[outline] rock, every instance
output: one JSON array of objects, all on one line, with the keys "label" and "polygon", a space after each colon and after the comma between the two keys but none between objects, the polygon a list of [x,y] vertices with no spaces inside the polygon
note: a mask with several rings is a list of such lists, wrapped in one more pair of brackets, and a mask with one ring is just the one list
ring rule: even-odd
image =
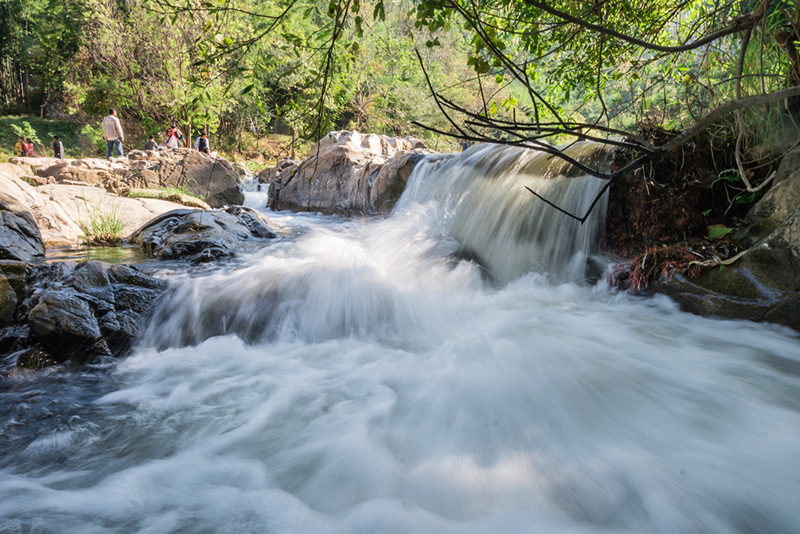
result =
[{"label": "rock", "polygon": [[[312,157],[299,164],[292,162],[279,164],[275,169],[259,175],[259,179],[270,183],[270,206],[274,209],[289,209],[299,211],[316,211],[327,213],[365,214],[389,211],[399,196],[412,169],[425,153],[429,153],[421,141],[411,138],[401,139],[371,134],[362,135],[357,132],[332,132],[312,148]],[[412,158],[407,156],[410,151],[419,154]]]},{"label": "rock", "polygon": [[369,202],[374,212],[389,213],[400,197],[415,166],[427,156],[423,152],[411,152],[399,155],[381,168],[371,185]]},{"label": "rock", "polygon": [[38,347],[33,347],[22,350],[15,354],[16,358],[16,365],[22,368],[34,370],[40,370],[44,368],[58,364],[59,362],[44,350]]},{"label": "rock", "polygon": [[771,189],[751,209],[745,218],[740,229],[734,234],[734,239],[744,247],[750,247],[774,231],[800,207],[800,147],[788,153],[782,161]]},{"label": "rock", "polygon": [[13,326],[0,331],[0,352],[37,348],[46,353],[47,358],[37,360],[59,363],[69,360],[81,363],[98,356],[122,356],[126,354],[139,331],[141,315],[148,310],[165,288],[164,282],[146,275],[132,266],[120,265],[111,266],[97,261],[76,262],[63,262],[33,267],[24,290],[25,299],[17,308]]},{"label": "rock", "polygon": [[13,323],[17,306],[24,299],[25,285],[26,285],[29,268],[27,263],[18,261],[0,260],[0,326],[8,325]]},{"label": "rock", "polygon": [[168,187],[184,187],[192,194],[202,196],[209,205],[216,207],[241,204],[244,198],[238,187],[239,176],[247,167],[236,167],[223,158],[206,156],[197,151],[185,148],[156,151],[131,151],[127,157],[110,159],[90,158],[78,160],[57,160],[53,158],[13,158],[9,161],[16,167],[45,179],[55,178],[59,183],[79,183],[103,187],[114,193],[132,188],[153,189]]},{"label": "rock", "polygon": [[736,235],[743,247],[750,247],[737,261],[720,269],[710,270],[691,280],[677,276],[670,282],[660,281],[654,290],[671,296],[684,310],[704,315],[772,322],[788,326],[800,332],[800,150],[795,150],[784,159],[779,170],[780,179],[772,188],[751,210],[745,218],[745,225]]},{"label": "rock", "polygon": [[220,158],[212,158],[197,151],[189,151],[183,162],[183,172],[186,179],[186,186],[189,192],[202,197],[211,207],[219,207],[237,205],[241,205],[245,198],[239,189],[238,180],[239,175],[235,168],[227,160]]},{"label": "rock", "polygon": [[14,313],[17,307],[18,299],[16,293],[5,276],[0,274],[0,326],[8,325],[12,323],[14,318]]},{"label": "rock", "polygon": [[277,162],[276,166],[264,170],[259,173],[258,176],[259,183],[264,183],[269,184],[278,181],[280,176],[286,176],[287,180],[290,176],[290,173],[283,172],[291,168],[292,169],[298,168],[302,162],[293,160],[287,158]]},{"label": "rock", "polygon": [[127,235],[157,215],[179,208],[180,204],[158,199],[133,198],[121,197],[96,187],[92,187],[52,184],[33,187],[22,179],[24,168],[19,166],[0,163],[0,194],[11,198],[29,210],[35,220],[45,247],[61,247],[77,245],[83,241],[84,233],[80,225],[89,222],[92,210],[104,216],[115,209],[122,224],[122,234]]},{"label": "rock", "polygon": [[69,358],[74,358],[82,362],[93,356],[110,354],[110,350],[101,335],[97,320],[93,314],[88,302],[74,291],[68,289],[48,290],[37,290],[31,298],[28,319],[31,329],[31,335],[35,338],[50,352],[63,357],[63,361]]},{"label": "rock", "polygon": [[2,224],[0,228],[0,259],[8,259],[29,262],[42,259],[45,253],[45,246],[37,224],[33,216],[23,203],[8,195],[0,192],[0,220]]},{"label": "rock", "polygon": [[210,261],[219,258],[233,256],[243,242],[277,237],[269,228],[269,221],[256,211],[242,206],[238,206],[216,210],[176,210],[156,218],[132,234],[129,241],[139,244],[145,254],[155,256],[161,259],[187,259],[195,263]]}]

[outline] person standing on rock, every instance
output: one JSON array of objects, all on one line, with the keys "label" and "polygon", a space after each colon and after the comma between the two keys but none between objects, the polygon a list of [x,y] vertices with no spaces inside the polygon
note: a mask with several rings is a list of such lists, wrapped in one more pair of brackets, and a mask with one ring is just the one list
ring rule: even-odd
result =
[{"label": "person standing on rock", "polygon": [[198,137],[195,147],[197,150],[205,154],[210,155],[210,147],[209,142],[207,137],[209,133],[203,131],[200,137]]},{"label": "person standing on rock", "polygon": [[116,149],[120,157],[124,156],[123,148],[124,136],[120,121],[117,117],[116,109],[109,109],[109,115],[103,119],[102,125],[104,137],[107,143],[107,159],[112,158],[113,149]]},{"label": "person standing on rock", "polygon": [[35,157],[34,146],[34,144],[31,138],[27,138],[26,141],[27,147],[26,156],[29,157]]},{"label": "person standing on rock", "polygon": [[64,159],[64,154],[63,145],[61,141],[59,140],[58,136],[53,136],[53,142],[50,144],[53,150],[54,158],[59,159]]}]

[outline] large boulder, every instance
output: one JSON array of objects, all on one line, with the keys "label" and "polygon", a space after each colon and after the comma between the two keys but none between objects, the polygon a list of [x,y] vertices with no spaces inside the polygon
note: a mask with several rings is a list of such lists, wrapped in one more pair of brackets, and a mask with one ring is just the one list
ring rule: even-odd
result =
[{"label": "large boulder", "polygon": [[88,158],[73,160],[64,160],[52,158],[11,158],[8,162],[22,169],[38,183],[46,183],[50,180],[59,184],[95,186],[114,193],[122,193],[131,189],[156,189],[168,187],[185,188],[189,193],[200,196],[212,207],[242,204],[244,198],[239,189],[240,172],[233,164],[218,156],[209,156],[188,148],[179,148],[154,151],[132,151],[126,156],[108,160],[100,158]]},{"label": "large boulder", "polygon": [[0,259],[8,259],[29,262],[41,259],[45,254],[45,248],[40,231],[33,216],[23,203],[11,196],[0,192],[0,235]]},{"label": "large boulder", "polygon": [[57,247],[74,246],[80,243],[85,236],[81,226],[91,222],[92,217],[116,215],[122,224],[122,234],[126,235],[158,215],[182,207],[178,203],[154,199],[120,197],[101,188],[59,184],[50,184],[34,187],[25,180],[28,168],[24,166],[0,163],[0,196],[11,199],[28,210],[35,221],[45,247]]},{"label": "large boulder", "polygon": [[685,310],[704,315],[772,322],[789,326],[800,331],[800,148],[786,155],[771,189],[750,211],[734,237],[746,251],[734,262],[706,272],[690,280],[679,276],[659,282],[655,289],[672,297]]},{"label": "large boulder", "polygon": [[259,179],[270,183],[270,206],[274,209],[289,209],[297,211],[317,211],[325,213],[363,214],[388,212],[399,197],[414,166],[428,151],[420,140],[412,138],[393,138],[372,134],[363,135],[353,131],[331,132],[311,149],[311,157],[302,162],[283,161],[273,171],[260,174]]},{"label": "large boulder", "polygon": [[141,315],[149,309],[165,287],[165,282],[146,275],[134,267],[126,265],[111,265],[95,261],[77,262],[62,262],[37,266],[0,262],[0,271],[9,283],[18,302],[10,319],[6,314],[6,328],[0,330],[0,356],[5,360],[10,354],[19,366],[38,367],[71,360],[80,363],[99,356],[124,356],[139,332]]},{"label": "large boulder", "polygon": [[214,210],[202,210],[180,209],[162,215],[149,222],[130,236],[128,241],[139,244],[145,254],[162,259],[184,259],[197,263],[205,262],[235,255],[236,251],[250,243],[254,244],[266,239],[271,239],[277,236],[270,228],[270,222],[254,209],[240,206]]},{"label": "large boulder", "polygon": [[153,189],[168,187],[184,188],[190,193],[201,197],[213,208],[243,204],[244,197],[239,188],[239,173],[232,163],[223,158],[216,156],[208,156],[197,151],[186,148],[177,148],[150,152],[134,151],[129,154],[129,159],[133,161],[123,179],[124,183],[131,188]]}]

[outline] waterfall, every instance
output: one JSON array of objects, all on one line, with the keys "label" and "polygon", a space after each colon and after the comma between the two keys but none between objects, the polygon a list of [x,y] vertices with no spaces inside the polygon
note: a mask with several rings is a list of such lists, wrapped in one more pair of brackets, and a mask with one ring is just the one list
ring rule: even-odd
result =
[{"label": "waterfall", "polygon": [[258,176],[250,176],[243,179],[239,184],[244,197],[242,205],[259,210],[265,209],[268,203],[269,197],[269,188],[267,184],[261,184],[258,180]]},{"label": "waterfall", "polygon": [[[414,204],[433,203],[437,206],[445,231],[463,245],[467,255],[476,257],[500,283],[506,283],[530,271],[546,272],[559,281],[581,281],[586,276],[587,262],[596,251],[604,231],[607,195],[603,197],[584,224],[547,205],[528,191],[526,186],[568,212],[582,216],[606,182],[581,171],[555,156],[530,149],[488,144],[475,146],[460,154],[431,157],[419,163],[409,179],[409,183],[395,211],[398,215]],[[605,172],[610,166],[612,153],[601,145],[582,141],[567,149],[567,155]]]},{"label": "waterfall", "polygon": [[[531,150],[488,144],[459,154],[438,156],[419,164],[391,217],[385,220],[348,222],[337,233],[323,228],[287,244],[276,243],[264,251],[262,257],[235,271],[175,280],[156,310],[143,338],[146,343],[162,348],[195,344],[214,336],[234,333],[251,344],[266,340],[297,339],[312,342],[351,336],[385,339],[407,335],[410,325],[423,332],[436,323],[437,304],[427,302],[441,288],[479,285],[488,280],[491,286],[501,286],[533,270],[556,282],[584,280],[588,257],[596,250],[602,233],[606,202],[601,202],[584,225],[538,200],[523,186],[527,186],[568,210],[585,212],[604,182],[578,172],[562,160]],[[611,154],[599,145],[584,143],[572,148],[569,155],[606,167]]]}]

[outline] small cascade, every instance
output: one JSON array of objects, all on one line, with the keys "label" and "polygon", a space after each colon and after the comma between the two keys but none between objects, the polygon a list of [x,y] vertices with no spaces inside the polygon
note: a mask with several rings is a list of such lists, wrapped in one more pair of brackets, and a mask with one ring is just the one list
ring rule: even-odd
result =
[{"label": "small cascade", "polygon": [[[453,291],[484,285],[488,277],[492,285],[500,287],[534,270],[555,281],[583,281],[588,259],[596,250],[602,236],[605,206],[602,202],[584,225],[548,206],[525,189],[525,185],[574,213],[585,212],[604,182],[576,172],[574,167],[540,152],[504,146],[480,146],[460,154],[433,157],[419,164],[410,178],[408,187],[390,218],[381,220],[338,222],[326,228],[316,228],[282,244],[275,244],[243,269],[177,280],[163,297],[142,340],[146,344],[161,348],[196,344],[210,337],[234,333],[250,344],[271,340],[299,340],[314,342],[351,336],[379,339],[404,338],[411,331],[436,336],[437,318],[450,314],[440,307]],[[600,166],[607,165],[611,155],[599,145],[584,143],[572,150],[571,155]]]},{"label": "small cascade", "polygon": [[[596,252],[604,231],[607,197],[603,197],[584,224],[547,205],[528,191],[526,186],[568,212],[582,216],[605,184],[603,180],[586,174],[559,158],[535,150],[499,145],[478,145],[463,153],[429,158],[416,167],[395,212],[400,213],[414,205],[431,203],[435,205],[445,231],[464,247],[465,256],[477,258],[497,282],[506,283],[530,271],[545,272],[558,281],[581,281],[587,276],[587,260]],[[568,155],[592,167],[604,170],[609,169],[613,153],[603,145],[581,141],[565,150]]]},{"label": "small cascade", "polygon": [[269,185],[260,183],[257,176],[245,176],[240,183],[240,189],[244,196],[243,206],[259,210],[266,208],[269,200]]}]

